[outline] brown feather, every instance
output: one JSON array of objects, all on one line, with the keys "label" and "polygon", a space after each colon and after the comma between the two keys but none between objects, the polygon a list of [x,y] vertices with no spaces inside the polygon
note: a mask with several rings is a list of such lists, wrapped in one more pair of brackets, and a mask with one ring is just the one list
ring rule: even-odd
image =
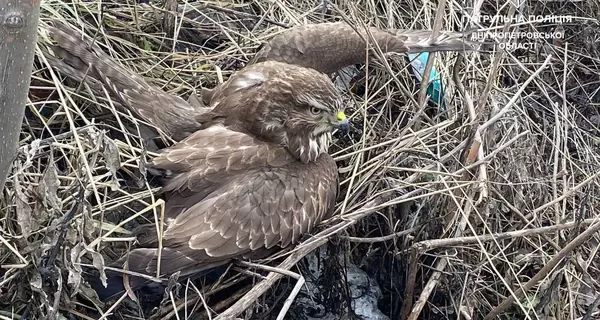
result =
[{"label": "brown feather", "polygon": [[188,102],[177,96],[169,94],[148,83],[144,78],[123,68],[113,59],[105,53],[87,37],[82,38],[80,33],[58,21],[52,21],[52,26],[45,27],[57,43],[53,48],[56,54],[63,59],[64,64],[72,66],[72,68],[65,68],[69,75],[78,75],[74,70],[78,70],[81,78],[86,74],[93,79],[92,83],[103,83],[119,101],[147,123],[152,124],[174,139],[179,140],[200,129],[198,122],[194,120],[194,116],[205,112],[204,108],[194,108]]},{"label": "brown feather", "polygon": [[[167,275],[179,271],[184,275],[202,271],[217,265],[228,263],[232,258],[249,254],[253,251],[258,250],[284,247],[298,240],[301,235],[311,230],[315,224],[331,215],[337,191],[337,168],[329,155],[324,154],[316,161],[305,165],[296,161],[276,168],[264,167],[233,174],[232,179],[199,201],[190,201],[195,204],[186,208],[168,223],[163,239],[164,248],[170,250],[168,256],[164,256],[161,266],[162,274]],[[144,262],[128,266],[133,271],[153,274],[157,265],[155,252],[135,249],[128,260],[137,259],[144,253]],[[175,199],[197,195],[172,192],[167,203],[167,216],[174,216],[168,212],[172,209],[171,203],[186,203]],[[321,184],[334,185],[326,193],[320,186]],[[311,201],[314,197],[320,205],[314,207]],[[290,177],[296,177],[296,183],[288,183]],[[260,203],[278,203],[278,205],[264,205]],[[134,271],[136,265],[143,269]],[[316,176],[313,172],[321,173]]]},{"label": "brown feather", "polygon": [[[330,73],[350,65],[364,62],[367,54],[365,41],[372,42],[364,27],[358,26],[354,27],[344,22],[310,24],[291,28],[271,38],[254,57],[250,62],[250,64],[266,61],[277,61],[315,69],[325,73]],[[393,52],[400,53],[409,52],[413,53],[427,51],[452,51],[473,50],[475,46],[466,33],[442,31],[437,38],[432,39],[432,30],[383,30],[373,27],[368,28],[376,45],[385,53]]]}]

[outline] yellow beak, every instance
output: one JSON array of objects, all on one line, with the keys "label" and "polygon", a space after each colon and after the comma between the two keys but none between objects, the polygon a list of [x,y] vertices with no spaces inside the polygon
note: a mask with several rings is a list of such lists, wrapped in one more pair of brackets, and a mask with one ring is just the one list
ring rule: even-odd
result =
[{"label": "yellow beak", "polygon": [[348,120],[344,112],[343,111],[339,111],[336,115],[336,118],[338,122],[337,125],[338,128],[340,128],[344,136],[348,134],[350,129],[350,125]]}]

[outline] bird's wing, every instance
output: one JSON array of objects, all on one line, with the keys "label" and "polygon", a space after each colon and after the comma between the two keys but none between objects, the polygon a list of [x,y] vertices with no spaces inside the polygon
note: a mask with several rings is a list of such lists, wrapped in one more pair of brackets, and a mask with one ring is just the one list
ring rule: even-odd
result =
[{"label": "bird's wing", "polygon": [[[219,124],[217,124],[195,132],[187,138],[172,146],[162,150],[160,154],[152,160],[152,167],[168,172],[168,177],[163,186],[163,191],[170,192],[184,193],[188,192],[196,194],[201,199],[207,194],[236,174],[253,169],[265,167],[282,167],[296,161],[285,148],[271,144],[265,142],[245,133],[236,131]],[[169,203],[176,203],[173,199],[169,197]]]},{"label": "bird's wing", "polygon": [[[250,63],[256,63],[271,60],[312,68],[325,73],[330,73],[350,65],[364,62],[368,51],[364,41],[372,42],[364,27],[358,26],[354,27],[344,22],[329,23],[309,24],[288,29],[270,39],[255,56]],[[367,29],[375,42],[384,53],[393,52],[454,51],[473,50],[473,44],[465,33],[441,31],[437,38],[432,38],[432,30],[384,30],[371,27]]]},{"label": "bird's wing", "polygon": [[[298,240],[301,234],[308,232],[317,224],[332,213],[338,188],[338,176],[336,164],[329,155],[324,154],[315,162],[303,164],[290,157],[282,147],[262,143],[242,133],[232,131],[217,125],[212,131],[207,129],[199,131],[177,145],[168,149],[153,162],[155,166],[172,171],[172,179],[177,180],[176,189],[167,182],[167,188],[172,189],[167,202],[166,215],[168,219],[162,242],[165,248],[161,253],[161,269],[165,275],[179,270],[183,274],[193,273],[228,262],[233,258],[278,247],[284,247]],[[152,274],[157,268],[157,249],[134,249],[129,255],[129,267],[141,266],[143,270],[138,271]],[[141,245],[155,246],[155,234],[152,240],[140,240]],[[210,184],[201,182],[212,176]],[[208,185],[209,191],[200,190]],[[212,142],[205,141],[212,137]]]},{"label": "bird's wing", "polygon": [[81,81],[88,78],[93,88],[102,89],[97,84],[103,82],[122,103],[143,120],[155,126],[176,140],[182,139],[201,127],[193,117],[206,111],[201,107],[194,107],[180,97],[167,93],[149,83],[142,77],[124,68],[99,48],[98,44],[91,41],[87,37],[58,21],[52,21],[52,25],[45,27],[56,44],[50,47],[58,57],[62,58],[62,63],[53,63],[69,76]]},{"label": "bird's wing", "polygon": [[[45,27],[57,44],[49,47],[63,60],[53,59],[52,64],[67,75],[80,81],[84,79],[102,95],[100,83],[107,85],[124,105],[147,122],[162,130],[177,141],[181,140],[200,128],[200,124],[196,121],[195,117],[209,111],[214,104],[214,93],[222,91],[218,85],[216,90],[204,89],[200,99],[193,97],[190,104],[179,97],[166,93],[146,82],[144,78],[122,67],[87,38],[83,39],[80,33],[58,21],[52,21],[52,26]],[[270,39],[250,62],[250,64],[266,61],[276,61],[315,69],[325,73],[330,73],[350,65],[363,62],[370,50],[366,50],[365,41],[373,40],[384,53],[393,52],[456,51],[474,49],[474,43],[467,39],[468,34],[442,31],[437,38],[431,38],[432,32],[428,30],[384,30],[373,27],[366,29],[359,26],[355,28],[344,22],[310,24],[289,29]]]}]

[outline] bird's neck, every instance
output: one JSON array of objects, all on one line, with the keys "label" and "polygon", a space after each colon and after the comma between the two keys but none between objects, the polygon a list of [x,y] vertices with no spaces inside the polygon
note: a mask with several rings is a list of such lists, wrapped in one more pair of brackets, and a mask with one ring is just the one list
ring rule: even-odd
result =
[{"label": "bird's neck", "polygon": [[312,162],[317,160],[322,153],[327,153],[331,142],[331,133],[324,133],[317,136],[299,136],[288,139],[287,144],[288,151],[295,157],[304,163]]}]

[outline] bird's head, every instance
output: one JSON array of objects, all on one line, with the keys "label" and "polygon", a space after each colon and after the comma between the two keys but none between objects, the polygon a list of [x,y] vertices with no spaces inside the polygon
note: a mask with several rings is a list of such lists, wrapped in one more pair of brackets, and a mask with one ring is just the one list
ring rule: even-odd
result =
[{"label": "bird's head", "polygon": [[312,69],[270,61],[249,66],[232,77],[223,86],[212,100],[215,106],[215,111],[220,111],[226,118],[235,119],[243,128],[261,139],[286,146],[290,153],[304,163],[316,160],[320,154],[327,152],[331,141],[331,134],[337,128],[346,133],[349,129],[349,123],[344,112],[344,105],[340,94],[327,75]]}]

